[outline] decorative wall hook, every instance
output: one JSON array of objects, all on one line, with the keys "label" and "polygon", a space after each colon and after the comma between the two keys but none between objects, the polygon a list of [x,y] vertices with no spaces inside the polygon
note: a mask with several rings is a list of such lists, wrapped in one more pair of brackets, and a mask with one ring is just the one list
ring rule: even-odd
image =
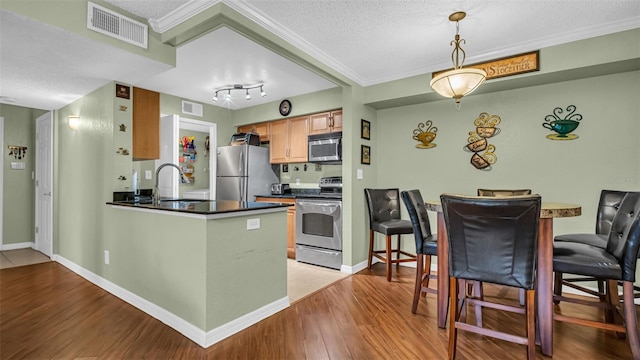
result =
[{"label": "decorative wall hook", "polygon": [[25,146],[16,146],[10,145],[8,146],[9,152],[8,156],[14,156],[15,159],[23,159],[26,155],[27,147]]},{"label": "decorative wall hook", "polygon": [[544,127],[556,133],[550,134],[546,136],[548,139],[555,140],[570,140],[577,139],[578,135],[572,133],[578,126],[583,118],[581,114],[576,114],[576,105],[569,105],[566,109],[567,113],[564,118],[561,117],[564,110],[560,107],[556,107],[553,111],[553,113],[545,116],[545,122],[541,124]]},{"label": "decorative wall hook", "polygon": [[496,126],[502,122],[500,116],[496,115],[491,115],[483,111],[473,122],[476,127],[475,131],[470,131],[468,134],[467,143],[463,148],[465,151],[474,153],[469,162],[477,169],[487,171],[491,170],[491,165],[497,163],[496,147],[488,142],[488,139],[498,135],[502,130]]},{"label": "decorative wall hook", "polygon": [[432,142],[436,137],[438,129],[433,124],[431,120],[429,120],[424,123],[419,123],[416,129],[413,130],[413,134],[412,139],[421,142],[415,146],[421,149],[426,149],[434,147],[438,145]]}]

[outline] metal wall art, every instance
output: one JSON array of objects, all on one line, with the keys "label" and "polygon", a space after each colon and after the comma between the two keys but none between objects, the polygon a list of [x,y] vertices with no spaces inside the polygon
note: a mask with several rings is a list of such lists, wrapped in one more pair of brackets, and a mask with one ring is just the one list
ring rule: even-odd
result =
[{"label": "metal wall art", "polygon": [[501,123],[501,118],[497,115],[493,115],[483,112],[473,121],[476,127],[475,131],[470,131],[467,143],[463,148],[465,151],[473,153],[469,162],[477,169],[487,171],[491,170],[491,165],[497,163],[496,147],[488,142],[489,139],[497,135],[502,131],[496,126]]},{"label": "metal wall art", "polygon": [[26,156],[27,148],[26,146],[18,146],[10,145],[8,146],[9,152],[8,156],[14,156],[15,159],[22,159]]},{"label": "metal wall art", "polygon": [[412,138],[420,143],[415,146],[421,149],[428,149],[437,146],[433,141],[436,137],[438,129],[434,127],[432,122],[433,121],[429,120],[424,123],[419,123],[417,128],[413,130],[413,134]]},{"label": "metal wall art", "polygon": [[578,135],[571,133],[578,127],[583,115],[575,113],[576,109],[576,105],[570,105],[566,108],[567,114],[564,118],[561,118],[561,114],[565,111],[561,108],[557,107],[554,109],[552,114],[545,116],[545,122],[541,125],[555,133],[545,136],[549,139],[554,140],[570,140],[577,139]]}]

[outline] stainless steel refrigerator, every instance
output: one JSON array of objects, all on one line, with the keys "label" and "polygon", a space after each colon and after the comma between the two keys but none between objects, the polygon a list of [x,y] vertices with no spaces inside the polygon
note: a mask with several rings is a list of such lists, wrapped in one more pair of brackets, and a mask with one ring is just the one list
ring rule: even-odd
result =
[{"label": "stainless steel refrigerator", "polygon": [[266,195],[270,194],[271,184],[279,182],[279,167],[273,166],[269,163],[269,148],[250,145],[239,145],[237,146],[223,146],[217,148],[217,165],[216,200],[255,201],[255,195]]}]

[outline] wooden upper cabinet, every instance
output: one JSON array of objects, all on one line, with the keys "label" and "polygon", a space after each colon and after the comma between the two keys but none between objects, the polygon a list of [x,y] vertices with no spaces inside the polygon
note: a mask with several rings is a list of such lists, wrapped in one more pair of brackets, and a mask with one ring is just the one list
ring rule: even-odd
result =
[{"label": "wooden upper cabinet", "polygon": [[160,134],[159,130],[160,122],[160,94],[156,92],[134,87],[133,88],[133,105],[132,140],[133,144],[132,153],[133,160],[147,160],[160,158]]},{"label": "wooden upper cabinet", "polygon": [[308,162],[308,146],[307,142],[308,128],[308,116],[300,117],[269,122],[270,146],[270,163],[276,163]]},{"label": "wooden upper cabinet", "polygon": [[262,122],[264,123],[251,124],[238,127],[237,130],[238,133],[245,133],[254,131],[258,133],[261,142],[270,142],[269,135],[269,122]]},{"label": "wooden upper cabinet", "polygon": [[315,114],[309,117],[309,135],[335,132],[342,131],[342,110],[338,110],[334,111]]},{"label": "wooden upper cabinet", "polygon": [[290,150],[289,155],[289,162],[307,162],[308,158],[308,116],[302,117],[289,119],[289,146]]},{"label": "wooden upper cabinet", "polygon": [[342,111],[342,110],[331,111],[332,123],[332,127],[331,125],[332,132],[337,132],[342,131],[343,126]]}]

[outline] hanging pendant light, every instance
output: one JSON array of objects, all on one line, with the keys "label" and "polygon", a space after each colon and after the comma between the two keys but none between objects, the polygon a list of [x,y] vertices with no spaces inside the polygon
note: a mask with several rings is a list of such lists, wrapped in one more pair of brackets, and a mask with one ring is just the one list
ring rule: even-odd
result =
[{"label": "hanging pendant light", "polygon": [[456,108],[460,110],[460,100],[465,96],[477,89],[486,79],[487,73],[481,69],[469,68],[463,68],[465,57],[465,53],[460,44],[466,41],[460,38],[459,31],[459,21],[466,17],[466,12],[455,12],[449,16],[449,20],[456,22],[456,32],[455,39],[450,43],[455,46],[452,55],[453,69],[438,75],[431,80],[430,85],[433,90],[444,97],[453,98],[456,103]]}]

